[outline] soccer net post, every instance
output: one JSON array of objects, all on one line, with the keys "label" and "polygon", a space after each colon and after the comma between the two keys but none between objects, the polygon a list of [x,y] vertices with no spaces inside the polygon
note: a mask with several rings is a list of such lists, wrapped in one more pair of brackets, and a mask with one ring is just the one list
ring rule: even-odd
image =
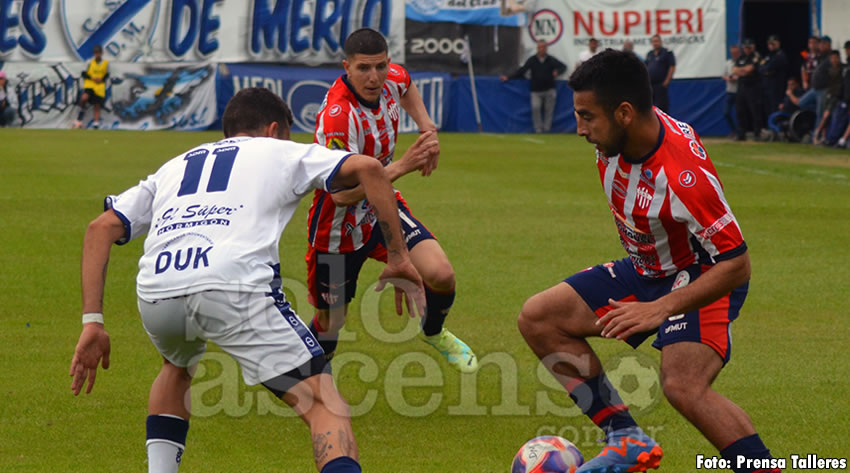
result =
[{"label": "soccer net post", "polygon": [[464,36],[464,53],[461,57],[466,59],[467,66],[471,89],[473,105],[477,127],[480,134],[483,131],[481,117],[479,107],[475,80],[473,63],[469,37],[468,34]]}]

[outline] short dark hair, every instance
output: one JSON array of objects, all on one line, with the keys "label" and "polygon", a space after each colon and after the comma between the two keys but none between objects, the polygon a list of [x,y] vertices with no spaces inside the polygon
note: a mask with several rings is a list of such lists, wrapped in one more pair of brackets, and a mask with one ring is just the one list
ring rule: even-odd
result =
[{"label": "short dark hair", "polygon": [[381,33],[369,28],[362,28],[350,34],[345,41],[344,46],[344,51],[347,58],[351,58],[356,54],[362,54],[371,55],[384,53],[388,52],[388,45],[386,40]]},{"label": "short dark hair", "polygon": [[94,54],[95,53],[101,52],[102,54],[103,49],[101,45],[99,44],[96,45],[94,45],[92,50]]},{"label": "short dark hair", "polygon": [[277,122],[281,130],[288,130],[293,122],[293,115],[288,105],[278,96],[268,89],[259,87],[253,87],[240,90],[228,103],[222,117],[222,126],[225,137],[231,137],[242,132],[254,132],[262,129],[273,122]]},{"label": "short dark hair", "polygon": [[612,114],[622,102],[629,102],[640,113],[649,113],[652,109],[652,91],[648,72],[644,63],[632,53],[614,50],[609,48],[582,63],[570,76],[568,83],[574,92],[593,91],[604,110]]}]

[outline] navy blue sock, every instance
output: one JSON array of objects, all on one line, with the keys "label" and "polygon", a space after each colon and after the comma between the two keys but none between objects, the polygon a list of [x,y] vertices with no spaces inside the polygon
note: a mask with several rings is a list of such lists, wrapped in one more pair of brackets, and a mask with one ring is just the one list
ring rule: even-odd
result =
[{"label": "navy blue sock", "polygon": [[81,107],[81,108],[78,114],[77,119],[78,121],[82,121],[84,117],[84,115],[86,111],[86,107]]},{"label": "navy blue sock", "polygon": [[[721,456],[725,459],[730,460],[733,466],[737,466],[737,457],[742,456],[749,459],[759,459],[772,458],[770,452],[757,433],[737,440],[720,451]],[[733,467],[734,473],[750,473],[756,471],[763,471],[759,469],[749,468],[745,467],[741,468]]]},{"label": "navy blue sock", "polygon": [[584,380],[576,379],[565,387],[573,400],[587,417],[603,430],[607,436],[613,431],[637,426],[628,409],[616,390],[611,384],[606,375],[603,373],[596,377]]},{"label": "navy blue sock", "polygon": [[330,335],[326,333],[324,328],[322,328],[315,315],[313,319],[309,324],[309,328],[311,332],[318,341],[324,351],[327,358],[330,359],[337,348],[338,342],[338,335]]},{"label": "navy blue sock", "polygon": [[321,471],[321,473],[361,473],[361,467],[357,461],[350,457],[339,457],[327,463]]},{"label": "navy blue sock", "polygon": [[435,335],[441,332],[446,318],[450,309],[453,304],[456,294],[454,290],[448,293],[439,293],[425,285],[426,305],[426,315],[422,327],[424,335],[428,336]]}]

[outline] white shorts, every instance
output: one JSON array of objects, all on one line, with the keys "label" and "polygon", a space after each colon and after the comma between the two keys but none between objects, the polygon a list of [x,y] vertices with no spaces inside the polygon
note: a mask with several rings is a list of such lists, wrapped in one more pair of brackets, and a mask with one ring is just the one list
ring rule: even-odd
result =
[{"label": "white shorts", "polygon": [[164,358],[176,366],[186,368],[196,365],[204,354],[207,340],[214,342],[240,364],[245,384],[256,385],[298,368],[312,358],[323,354],[323,350],[307,328],[286,302],[276,302],[273,297],[258,293],[240,293],[220,291],[205,291],[189,295],[150,302],[139,298],[138,303],[143,324],[150,338]]}]

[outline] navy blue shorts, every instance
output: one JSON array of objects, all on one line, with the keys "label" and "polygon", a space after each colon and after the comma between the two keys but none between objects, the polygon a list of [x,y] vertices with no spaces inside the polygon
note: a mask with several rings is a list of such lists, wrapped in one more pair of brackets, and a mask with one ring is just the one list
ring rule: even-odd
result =
[{"label": "navy blue shorts", "polygon": [[[347,304],[354,298],[357,286],[357,279],[365,261],[370,258],[386,263],[387,253],[383,236],[379,228],[375,226],[368,241],[359,249],[348,253],[326,253],[310,248],[307,255],[309,298],[310,303],[318,309],[326,309]],[[402,233],[409,251],[422,241],[436,238],[419,220],[413,217],[405,201],[399,197],[397,200]]]},{"label": "navy blue shorts", "polygon": [[[663,278],[648,278],[638,274],[629,258],[594,266],[567,278],[565,282],[572,286],[599,318],[613,309],[608,303],[608,299],[624,302],[636,301],[649,302],[660,298],[677,288],[692,282],[712,266],[695,264],[675,275]],[[658,349],[670,344],[686,341],[698,342],[710,346],[720,355],[725,364],[731,357],[731,322],[736,319],[747,295],[748,282],[720,299],[698,310],[669,317],[656,330],[633,335],[625,341],[635,348],[653,334],[658,333],[653,346]]]}]

